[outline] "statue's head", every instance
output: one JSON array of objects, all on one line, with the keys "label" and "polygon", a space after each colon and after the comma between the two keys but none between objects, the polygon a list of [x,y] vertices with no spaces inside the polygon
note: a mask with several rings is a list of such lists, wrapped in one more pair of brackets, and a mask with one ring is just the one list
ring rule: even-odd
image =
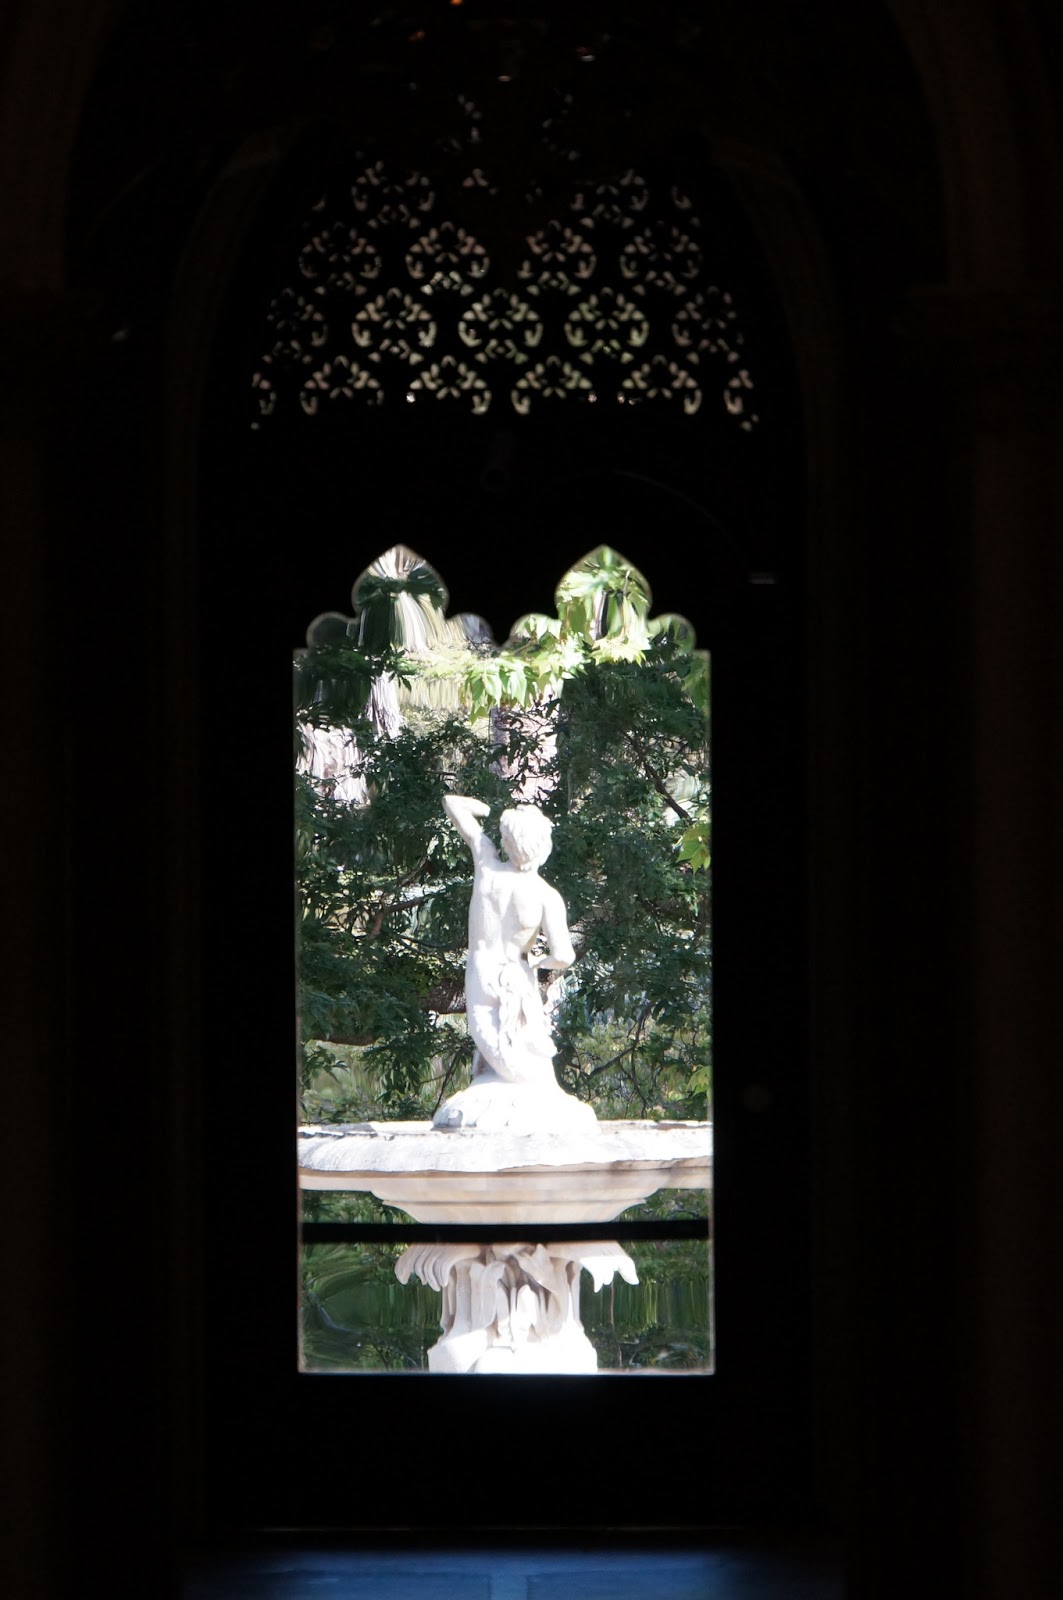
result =
[{"label": "statue's head", "polygon": [[533,805],[522,805],[505,810],[500,817],[500,831],[502,844],[510,861],[522,871],[533,870],[545,862],[552,849],[552,824],[539,808]]}]

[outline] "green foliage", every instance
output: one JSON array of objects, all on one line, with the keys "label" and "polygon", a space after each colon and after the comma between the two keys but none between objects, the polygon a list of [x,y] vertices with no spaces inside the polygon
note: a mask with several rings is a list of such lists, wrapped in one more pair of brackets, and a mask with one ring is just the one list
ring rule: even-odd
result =
[{"label": "green foliage", "polygon": [[[296,781],[304,1115],[310,1120],[363,1120],[372,1116],[426,1116],[463,1081],[473,1053],[463,1018],[463,977],[471,867],[465,845],[444,819],[443,796],[451,790],[476,795],[493,807],[488,829],[530,778],[541,787],[540,803],[554,823],[554,850],[544,872],[566,901],[578,962],[551,987],[559,1080],[606,1116],[704,1117],[711,1073],[707,660],[692,652],[689,628],[676,618],[648,619],[649,593],[633,569],[604,547],[571,571],[559,588],[557,618],[525,617],[503,651],[456,645],[440,614],[426,630],[429,647],[408,650],[400,628],[403,581],[361,582],[358,599],[377,608],[371,621],[320,618],[296,669],[296,720],[304,728],[350,730],[364,802],[336,798],[335,786],[302,772]],[[374,713],[374,685],[392,683],[399,711],[385,727]],[[418,619],[443,591],[416,568]]]},{"label": "green foliage", "polygon": [[551,875],[569,907],[579,953],[578,974],[567,984],[557,1023],[559,1076],[569,1089],[592,1100],[602,1115],[704,1117],[706,1081],[691,1085],[691,1075],[709,1068],[711,1048],[709,1005],[711,962],[707,885],[681,847],[692,828],[707,830],[708,784],[705,720],[688,693],[673,640],[658,635],[638,661],[592,660],[565,688],[557,725],[556,788],[547,806],[557,821]]},{"label": "green foliage", "polygon": [[[423,1370],[427,1364],[427,1351],[440,1335],[439,1296],[415,1279],[401,1286],[395,1278],[395,1264],[405,1247],[385,1244],[304,1245],[302,1257],[301,1334],[303,1368],[308,1371]],[[636,1243],[628,1247],[640,1280],[635,1286],[618,1278],[595,1294],[589,1274],[582,1276],[580,1316],[603,1370],[679,1371],[704,1370],[712,1365],[710,1261],[704,1240],[688,1244]],[[369,1197],[319,1197],[344,1201],[334,1220],[378,1220],[360,1212],[357,1202]]]},{"label": "green foliage", "polygon": [[[303,773],[297,779],[298,872],[301,906],[299,965],[303,1039],[359,1047],[362,1082],[375,1085],[375,1103],[360,1101],[362,1115],[424,1115],[432,1109],[421,1093],[432,1084],[436,1104],[456,1083],[456,1074],[471,1063],[471,1045],[461,1016],[470,871],[465,846],[444,821],[443,797],[460,779],[500,810],[508,803],[508,786],[491,767],[498,753],[459,719],[443,712],[423,715],[393,736],[365,740],[363,773],[372,794],[372,803],[358,807],[336,800]],[[326,1065],[317,1050],[304,1065],[304,1092],[310,1088],[309,1071]]]},{"label": "green foliage", "polygon": [[600,1368],[640,1371],[711,1371],[713,1357],[711,1327],[711,1280],[709,1251],[703,1240],[694,1245],[670,1243],[634,1243],[626,1247],[635,1264],[640,1283],[632,1286],[618,1277],[596,1294],[587,1273],[581,1279],[581,1321],[598,1354]]},{"label": "green foliage", "polygon": [[302,1255],[301,1316],[302,1367],[308,1371],[374,1370],[383,1371],[422,1370],[426,1365],[426,1351],[439,1335],[438,1295],[415,1281],[403,1286],[395,1278],[395,1266],[404,1246],[380,1244],[352,1245],[304,1245]]},{"label": "green foliage", "polygon": [[[405,1247],[400,1244],[329,1244],[303,1247],[301,1312],[303,1363],[305,1370],[422,1370],[429,1347],[440,1335],[438,1295],[413,1278],[405,1287],[395,1281],[395,1263]],[[634,1243],[625,1247],[634,1260],[640,1283],[632,1286],[618,1278],[597,1294],[587,1274],[581,1282],[581,1319],[604,1369],[664,1371],[707,1369],[712,1363],[710,1255],[704,1240]],[[307,1221],[366,1222],[405,1221],[405,1215],[367,1194],[311,1191],[303,1195],[303,1214]],[[705,1215],[707,1198],[703,1190],[662,1191],[624,1214],[626,1220],[675,1219]]]}]

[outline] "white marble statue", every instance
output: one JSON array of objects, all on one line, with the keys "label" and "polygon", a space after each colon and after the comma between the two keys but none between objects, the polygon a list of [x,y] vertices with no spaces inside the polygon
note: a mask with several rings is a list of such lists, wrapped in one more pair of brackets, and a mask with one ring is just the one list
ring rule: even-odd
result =
[{"label": "white marble statue", "polygon": [[[551,851],[552,824],[535,805],[521,805],[504,812],[500,819],[501,839],[508,859],[504,861],[478,821],[491,810],[482,800],[448,794],[444,802],[448,817],[469,846],[474,864],[465,983],[467,1022],[475,1047],[472,1085],[446,1102],[435,1117],[436,1126],[532,1131],[594,1124],[594,1110],[559,1088],[553,1069],[555,1047],[539,988],[538,969],[566,970],[575,959],[563,899],[537,872]],[[546,942],[546,952],[533,953],[540,937]]]}]

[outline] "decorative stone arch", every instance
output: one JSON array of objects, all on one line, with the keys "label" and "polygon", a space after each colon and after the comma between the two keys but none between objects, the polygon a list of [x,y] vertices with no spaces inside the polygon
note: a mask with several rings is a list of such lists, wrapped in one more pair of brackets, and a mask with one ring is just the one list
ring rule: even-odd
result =
[{"label": "decorative stone arch", "polygon": [[[222,238],[223,220],[228,202],[235,190],[232,186],[244,184],[243,175],[226,172],[224,180],[228,195],[218,195],[218,208],[219,228],[217,233],[203,234],[202,239],[205,255],[194,262],[190,255],[186,258],[187,282],[191,292],[201,294],[212,309],[209,314],[213,316],[214,296],[217,290],[219,272],[210,265],[211,254],[217,247],[221,253],[233,247],[234,235],[229,234],[227,244]],[[178,336],[174,341],[179,350],[184,351],[191,345],[190,362],[199,354],[195,347],[195,341]],[[515,618],[513,612],[496,618],[494,611],[487,613],[492,621],[504,627]],[[448,557],[448,566],[444,567],[442,554],[439,559],[441,569],[449,572],[453,557]],[[469,603],[465,596],[459,597],[455,591],[455,602],[463,606]],[[253,194],[250,179],[246,193],[251,201]],[[315,604],[328,604],[327,598],[319,597]],[[552,583],[556,575],[552,570],[546,581]],[[583,553],[578,546],[572,552],[573,556]],[[226,258],[220,253],[216,259],[220,262]],[[182,490],[182,494],[187,494],[187,484]],[[264,428],[261,438],[267,437]],[[588,543],[593,542],[593,538],[588,536]],[[525,600],[523,609],[529,608]],[[347,584],[351,580],[348,573]]]}]

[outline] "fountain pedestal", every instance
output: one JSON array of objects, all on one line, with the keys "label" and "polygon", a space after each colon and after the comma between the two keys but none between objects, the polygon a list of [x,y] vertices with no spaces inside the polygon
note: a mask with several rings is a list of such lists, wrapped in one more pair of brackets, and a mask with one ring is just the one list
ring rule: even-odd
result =
[{"label": "fountain pedestal", "polygon": [[578,1374],[597,1371],[597,1355],[580,1322],[580,1280],[582,1269],[589,1268],[597,1291],[618,1272],[631,1284],[639,1282],[633,1261],[617,1243],[554,1242],[549,1244],[417,1245],[408,1249],[396,1264],[396,1275],[403,1284],[416,1274],[427,1286],[442,1290],[442,1338],[427,1352],[430,1372]]},{"label": "fountain pedestal", "polygon": [[580,1274],[586,1267],[597,1291],[618,1274],[630,1283],[638,1282],[633,1261],[617,1243],[573,1240],[533,1243],[536,1223],[575,1225],[609,1221],[661,1188],[709,1188],[711,1181],[711,1124],[620,1121],[552,1133],[433,1128],[430,1123],[384,1123],[304,1127],[299,1134],[300,1182],[305,1189],[368,1191],[423,1223],[514,1225],[514,1242],[485,1244],[430,1242],[410,1246],[395,1266],[402,1283],[414,1275],[442,1294],[442,1336],[428,1353],[433,1372],[594,1373],[597,1357],[578,1314]]}]

